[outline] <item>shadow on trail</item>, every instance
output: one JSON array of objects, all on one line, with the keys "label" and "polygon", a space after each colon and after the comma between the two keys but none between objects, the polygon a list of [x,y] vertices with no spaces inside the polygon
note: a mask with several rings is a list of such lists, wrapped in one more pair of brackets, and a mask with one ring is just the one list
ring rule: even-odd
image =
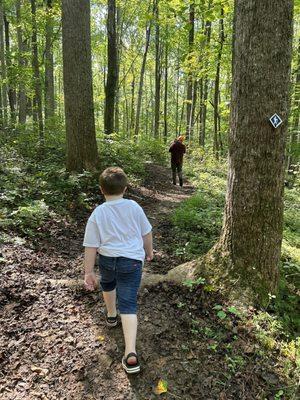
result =
[{"label": "shadow on trail", "polygon": [[124,349],[122,330],[120,325],[114,329],[109,329],[105,326],[102,301],[85,304],[86,310],[92,317],[94,323],[102,333],[103,341],[96,351],[93,357],[85,366],[84,394],[82,398],[101,398],[109,400],[122,399],[157,399],[154,389],[161,378],[168,383],[168,392],[161,396],[166,399],[203,399],[207,400],[222,399],[226,400],[273,399],[278,390],[284,385],[276,371],[275,361],[272,356],[266,357],[260,354],[256,341],[249,328],[243,325],[238,317],[233,315],[222,321],[216,316],[217,312],[214,308],[216,304],[223,304],[219,293],[206,293],[200,288],[190,291],[185,288],[170,284],[160,284],[156,287],[143,289],[139,298],[139,326],[137,346],[142,366],[142,372],[135,376],[127,376],[120,365]]},{"label": "shadow on trail", "polygon": [[[124,346],[121,326],[109,331],[105,324],[103,302],[98,293],[85,293],[81,283],[68,284],[82,277],[82,234],[84,227],[83,222],[71,228],[72,233],[64,240],[67,228],[43,243],[44,248],[35,249],[23,246],[9,245],[3,250],[4,263],[1,267],[0,318],[0,398],[4,400],[28,399],[79,400],[99,399],[108,400],[150,400],[159,398],[153,390],[160,378],[168,382],[168,392],[161,395],[161,399],[204,400],[224,400],[273,399],[280,388],[286,385],[279,379],[274,352],[262,353],[251,328],[243,325],[237,316],[231,315],[222,320],[217,315],[216,304],[225,305],[219,293],[204,291],[202,286],[191,291],[183,286],[161,284],[142,289],[139,298],[139,326],[137,346],[143,370],[139,376],[127,376],[121,365]],[[135,193],[146,201],[144,205],[154,227],[155,238],[160,257],[155,266],[148,266],[156,271],[165,272],[180,262],[180,258],[169,256],[170,237],[168,233],[168,224],[162,240],[160,226],[164,224],[172,207],[190,196],[192,189],[182,190],[169,184],[169,171],[161,167],[151,165],[153,188],[139,188]]]}]

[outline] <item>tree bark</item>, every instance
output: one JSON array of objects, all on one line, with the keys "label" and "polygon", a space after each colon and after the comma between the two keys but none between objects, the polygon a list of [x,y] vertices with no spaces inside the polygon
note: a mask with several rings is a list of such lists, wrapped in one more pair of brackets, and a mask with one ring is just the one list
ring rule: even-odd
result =
[{"label": "tree bark", "polygon": [[192,126],[192,114],[194,87],[194,75],[192,70],[191,59],[193,52],[194,47],[195,25],[195,4],[193,0],[192,0],[190,4],[189,13],[189,37],[188,44],[189,48],[188,57],[187,55],[189,65],[188,67],[189,69],[187,81],[187,86],[186,119],[187,117],[186,124],[186,139],[189,140],[190,138]]},{"label": "tree bark", "polygon": [[11,62],[10,41],[10,33],[9,22],[4,12],[5,39],[6,57],[7,72],[8,80],[8,95],[10,110],[10,114],[12,125],[16,124],[15,123],[16,117],[16,91],[14,87],[13,86],[13,81],[11,77]]},{"label": "tree bark", "polygon": [[176,101],[175,114],[176,112],[175,119],[175,133],[177,137],[179,133],[179,87],[180,69],[179,48],[178,46],[177,63],[176,70],[177,68],[176,75]]},{"label": "tree bark", "polygon": [[18,92],[18,122],[21,124],[25,124],[27,115],[27,99],[25,90],[25,86],[24,82],[22,78],[22,72],[26,64],[26,61],[24,57],[24,54],[26,46],[24,42],[22,37],[21,18],[21,0],[17,0],[15,4],[16,9],[17,27],[18,56],[19,77]]},{"label": "tree bark", "polygon": [[151,23],[150,21],[148,25],[146,28],[146,35],[145,46],[142,63],[140,74],[139,89],[138,91],[137,104],[136,118],[135,125],[135,136],[138,136],[140,124],[140,117],[142,101],[143,88],[144,84],[144,79],[146,64],[148,51],[150,42],[151,30]]},{"label": "tree bark", "polygon": [[[228,184],[224,221],[220,240],[203,258],[180,265],[169,271],[167,275],[145,274],[143,284],[154,285],[159,282],[168,281],[181,283],[187,279],[195,279],[200,276],[207,278],[215,286],[222,288],[222,292],[241,303],[252,303],[265,306],[269,304],[271,294],[277,291],[283,226],[284,155],[289,109],[290,73],[292,54],[292,38],[293,4],[292,0],[284,0],[274,3],[257,0],[235,0],[232,102]],[[283,124],[275,130],[268,121],[275,111],[283,118]]]},{"label": "tree bark", "polygon": [[37,28],[36,15],[36,0],[31,0],[31,6],[32,28],[32,66],[33,70],[34,90],[35,93],[34,98],[34,107],[33,111],[37,118],[39,135],[41,142],[43,142],[44,136],[43,118],[42,105],[42,88],[40,76],[40,72],[38,56]]},{"label": "tree bark", "polygon": [[119,5],[116,10],[116,29],[117,41],[116,39],[117,45],[117,79],[116,87],[115,104],[115,124],[114,129],[116,133],[119,133],[120,123],[120,81],[119,83],[120,73],[121,57],[122,53],[121,51],[122,45],[121,47],[122,41],[122,26],[123,24],[121,8]]},{"label": "tree bark", "polygon": [[214,154],[217,160],[219,160],[220,152],[220,148],[221,144],[219,138],[220,134],[219,123],[220,118],[219,113],[219,107],[220,85],[220,77],[221,61],[224,43],[225,39],[224,30],[224,22],[223,20],[224,12],[222,7],[221,12],[221,17],[219,21],[219,47],[217,57],[217,63],[215,79],[214,96],[214,137],[213,148]]},{"label": "tree bark", "polygon": [[117,45],[116,16],[116,0],[108,0],[107,32],[108,38],[107,52],[108,62],[108,69],[106,85],[105,90],[105,101],[104,124],[104,130],[106,134],[112,134],[114,131],[115,113],[115,109],[116,93],[118,82],[118,68]]},{"label": "tree bark", "polygon": [[6,127],[8,122],[7,107],[8,103],[7,94],[7,73],[5,55],[4,31],[4,21],[3,4],[3,0],[0,0],[0,52],[1,66],[2,88],[1,93],[2,91],[2,117],[3,115],[2,124],[5,128]]},{"label": "tree bark", "polygon": [[154,137],[157,138],[159,137],[160,113],[160,107],[161,75],[161,50],[160,37],[159,14],[159,0],[155,0],[155,98],[154,121]]},{"label": "tree bark", "polygon": [[[200,125],[199,142],[200,146],[204,147],[205,145],[206,133],[206,126],[207,108],[208,92],[209,80],[207,76],[203,76],[202,91],[202,96],[200,104]],[[206,43],[206,47],[210,46],[211,34],[211,21],[206,21],[205,27]],[[210,10],[211,6],[211,0],[210,0],[208,6],[208,10]]]},{"label": "tree bark", "polygon": [[132,69],[132,74],[131,91],[131,99],[130,118],[130,123],[129,128],[130,136],[131,136],[134,130],[134,126],[135,120],[134,115],[135,117],[135,77],[133,67]]},{"label": "tree bark", "polygon": [[45,120],[53,117],[55,113],[55,102],[54,79],[54,70],[53,47],[53,18],[51,14],[52,6],[52,0],[45,0],[46,6],[46,26],[45,49]]},{"label": "tree bark", "polygon": [[167,142],[168,130],[168,53],[169,49],[167,40],[166,38],[165,51],[165,63],[164,70],[165,68],[164,81],[164,140],[165,144]]},{"label": "tree bark", "polygon": [[94,170],[98,168],[99,163],[95,130],[92,77],[91,54],[90,19],[90,0],[62,0],[62,27],[63,49],[63,67],[65,110],[67,145],[67,170],[81,172],[84,170]]},{"label": "tree bark", "polygon": [[[257,303],[265,304],[269,301],[268,294],[276,292],[278,283],[283,224],[284,155],[288,122],[291,60],[292,54],[292,23],[293,7],[292,0],[284,0],[276,2],[263,2],[259,0],[235,0],[232,97],[231,128],[229,144],[229,169],[227,193],[223,230],[219,241],[212,253],[216,260],[220,257],[228,260],[226,269],[220,272],[223,277],[228,273],[231,278],[237,280],[240,287],[249,289]],[[285,122],[275,130],[268,120],[276,111]]]}]

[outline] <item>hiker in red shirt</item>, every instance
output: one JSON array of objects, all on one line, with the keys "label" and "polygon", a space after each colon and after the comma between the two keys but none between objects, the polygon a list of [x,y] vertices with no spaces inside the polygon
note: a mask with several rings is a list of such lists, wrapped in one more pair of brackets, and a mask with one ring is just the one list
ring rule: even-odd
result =
[{"label": "hiker in red shirt", "polygon": [[171,154],[171,164],[172,172],[173,184],[176,185],[176,176],[178,172],[178,174],[180,186],[183,186],[182,168],[183,162],[183,156],[186,152],[186,146],[183,144],[184,138],[183,136],[179,136],[172,144],[169,149],[169,151]]}]

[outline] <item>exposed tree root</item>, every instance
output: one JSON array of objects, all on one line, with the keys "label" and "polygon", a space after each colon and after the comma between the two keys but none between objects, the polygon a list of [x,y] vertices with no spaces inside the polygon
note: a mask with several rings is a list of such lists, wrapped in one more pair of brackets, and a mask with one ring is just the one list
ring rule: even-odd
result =
[{"label": "exposed tree root", "polygon": [[[253,303],[254,297],[252,291],[248,288],[244,288],[240,286],[240,278],[234,275],[231,261],[228,253],[222,251],[221,247],[217,244],[205,255],[197,259],[179,265],[170,270],[167,274],[154,274],[144,271],[142,280],[141,287],[151,287],[163,282],[167,283],[170,282],[178,284],[182,284],[187,280],[195,280],[200,277],[205,278],[207,284],[212,285],[215,290],[220,290],[226,297],[232,301],[238,301],[244,304],[248,304]],[[79,289],[83,287],[83,279],[49,279],[48,281],[54,286],[61,286]]]}]

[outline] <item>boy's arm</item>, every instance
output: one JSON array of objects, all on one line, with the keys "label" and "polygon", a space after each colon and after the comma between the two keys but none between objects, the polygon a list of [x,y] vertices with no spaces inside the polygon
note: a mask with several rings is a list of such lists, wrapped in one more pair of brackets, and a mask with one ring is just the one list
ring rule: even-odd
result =
[{"label": "boy's arm", "polygon": [[149,232],[149,233],[144,236],[143,237],[143,243],[146,255],[146,257],[147,261],[151,261],[153,258],[153,244],[152,231]]},{"label": "boy's arm", "polygon": [[97,251],[97,248],[89,247],[85,247],[85,254],[84,258],[85,272],[86,274],[95,272],[94,271],[94,267],[96,258]]},{"label": "boy's arm", "polygon": [[97,251],[101,243],[99,229],[95,219],[94,211],[89,219],[86,227],[83,245],[85,248],[84,264],[85,274],[84,280],[85,286],[87,290],[94,290],[97,285],[97,278],[94,269],[95,262]]},{"label": "boy's arm", "polygon": [[93,290],[96,288],[97,284],[97,279],[96,275],[94,271],[95,259],[96,261],[97,248],[91,247],[85,247],[84,265],[85,271],[85,278],[84,280],[86,289],[89,290]]}]

